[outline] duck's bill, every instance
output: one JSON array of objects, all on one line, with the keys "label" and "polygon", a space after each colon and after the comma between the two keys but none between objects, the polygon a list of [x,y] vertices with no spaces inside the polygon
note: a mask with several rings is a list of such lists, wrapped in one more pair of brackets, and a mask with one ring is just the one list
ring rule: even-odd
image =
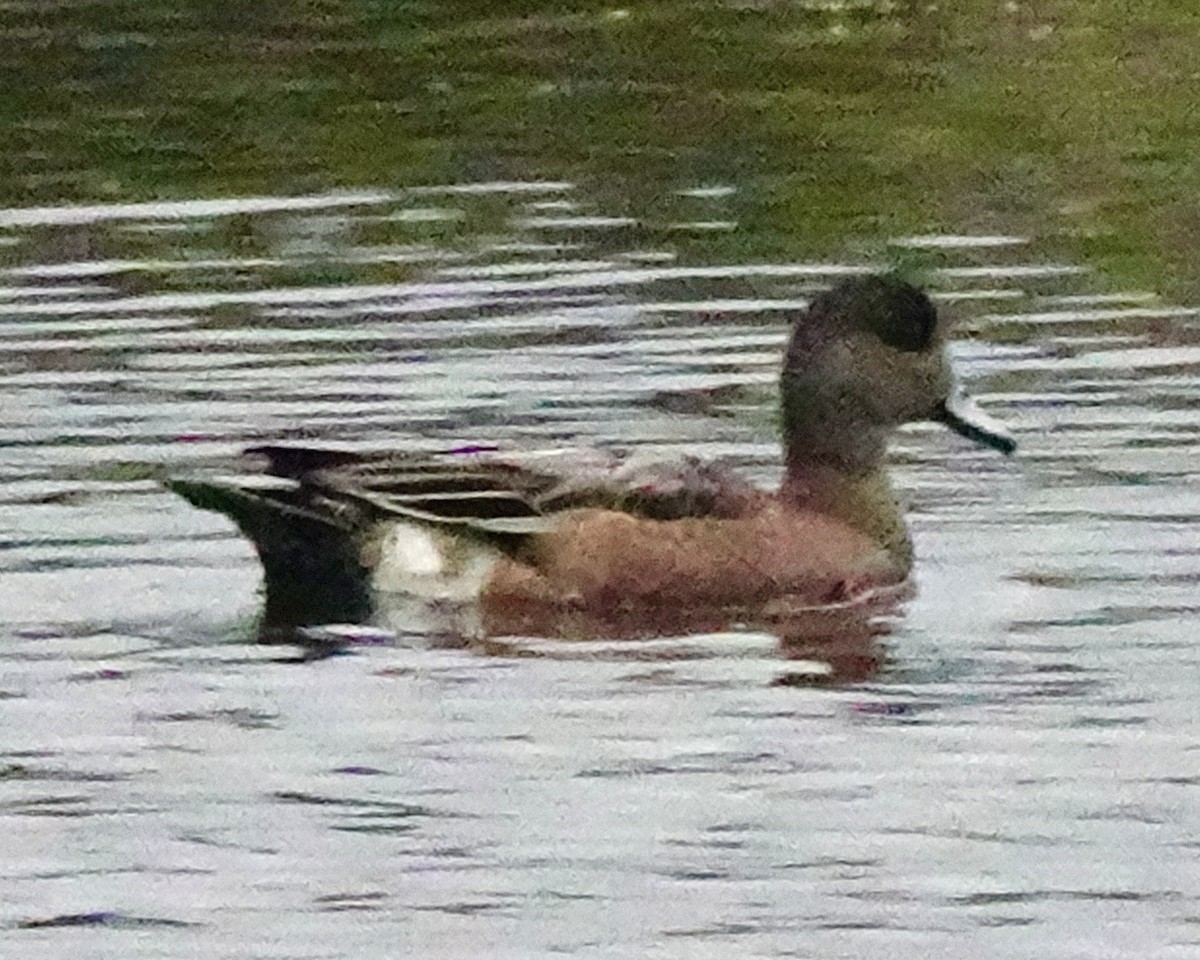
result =
[{"label": "duck's bill", "polygon": [[936,417],[963,436],[976,442],[993,448],[1005,454],[1011,454],[1016,448],[1016,441],[1004,425],[984,412],[962,389],[956,388],[940,408]]}]

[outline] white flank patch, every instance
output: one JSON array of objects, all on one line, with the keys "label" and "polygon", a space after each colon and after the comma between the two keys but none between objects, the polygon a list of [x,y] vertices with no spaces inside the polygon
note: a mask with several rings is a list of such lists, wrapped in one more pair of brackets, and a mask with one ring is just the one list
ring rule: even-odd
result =
[{"label": "white flank patch", "polygon": [[454,536],[427,526],[411,523],[394,523],[383,535],[380,545],[380,558],[373,575],[373,587],[377,592],[406,594],[417,598],[464,603],[475,600],[499,555],[497,551],[459,536]]}]

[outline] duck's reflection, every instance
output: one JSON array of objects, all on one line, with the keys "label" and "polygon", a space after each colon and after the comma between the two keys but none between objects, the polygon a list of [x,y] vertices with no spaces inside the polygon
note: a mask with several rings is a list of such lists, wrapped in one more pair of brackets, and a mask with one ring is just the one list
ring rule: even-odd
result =
[{"label": "duck's reflection", "polygon": [[906,585],[868,592],[838,603],[822,604],[777,602],[756,610],[736,610],[663,604],[653,607],[624,605],[602,612],[559,606],[514,605],[510,607],[440,606],[398,598],[363,615],[359,608],[336,609],[269,603],[259,629],[259,642],[300,646],[299,660],[317,660],[360,646],[397,642],[432,647],[468,649],[485,656],[661,662],[740,656],[770,656],[794,665],[780,670],[771,683],[780,686],[837,686],[864,682],[876,676],[886,661],[885,639],[892,631],[912,590]]},{"label": "duck's reflection", "polygon": [[900,600],[894,596],[849,608],[818,608],[794,612],[774,620],[769,627],[778,640],[778,654],[790,662],[804,662],[804,669],[783,669],[773,683],[780,686],[842,685],[865,682],[878,675],[886,660],[886,647],[883,639],[892,632],[900,614]]}]

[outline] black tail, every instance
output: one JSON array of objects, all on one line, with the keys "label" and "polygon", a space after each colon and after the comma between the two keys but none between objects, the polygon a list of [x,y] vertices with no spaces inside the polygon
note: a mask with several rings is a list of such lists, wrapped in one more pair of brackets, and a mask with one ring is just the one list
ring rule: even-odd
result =
[{"label": "black tail", "polygon": [[370,571],[360,557],[362,526],[313,510],[296,488],[284,484],[260,489],[231,482],[168,480],[167,487],[197,507],[228,515],[255,547],[262,562],[265,584],[264,626],[284,628],[323,623],[362,623],[371,615]]}]

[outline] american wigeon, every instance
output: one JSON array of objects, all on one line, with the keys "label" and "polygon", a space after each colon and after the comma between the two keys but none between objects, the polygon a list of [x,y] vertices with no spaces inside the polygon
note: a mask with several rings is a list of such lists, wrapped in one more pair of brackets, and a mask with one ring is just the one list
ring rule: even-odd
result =
[{"label": "american wigeon", "polygon": [[794,323],[781,375],[784,476],[778,491],[761,490],[722,466],[689,458],[676,462],[611,459],[598,454],[583,465],[556,454],[508,459],[489,449],[465,448],[432,457],[279,446],[256,447],[246,452],[266,459],[264,475],[227,481],[173,480],[169,487],[199,507],[227,513],[254,543],[264,566],[268,605],[279,618],[306,607],[329,619],[367,618],[379,594],[398,593],[436,599],[475,597],[491,630],[560,633],[563,612],[642,625],[621,633],[660,633],[680,629],[679,611],[688,611],[687,624],[713,625],[730,610],[751,610],[787,597],[811,604],[840,600],[861,589],[904,581],[912,566],[912,544],[885,469],[886,442],[896,427],[912,421],[937,420],[969,438],[1008,454],[1015,442],[961,393],[946,356],[944,324],[925,293],[890,275],[849,278],[815,297]]}]

